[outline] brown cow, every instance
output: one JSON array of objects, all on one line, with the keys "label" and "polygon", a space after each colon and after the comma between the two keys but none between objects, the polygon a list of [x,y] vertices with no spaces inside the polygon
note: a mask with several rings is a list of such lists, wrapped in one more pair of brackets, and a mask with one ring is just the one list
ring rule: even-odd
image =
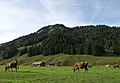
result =
[{"label": "brown cow", "polygon": [[85,69],[85,74],[88,69],[87,66],[88,68],[88,62],[76,62],[73,67],[73,73],[78,70],[79,72],[79,69]]},{"label": "brown cow", "polygon": [[5,70],[6,72],[8,69],[8,72],[10,67],[12,72],[13,71],[12,68],[15,68],[17,72],[18,67],[18,63],[17,58],[15,61],[11,62],[10,62],[5,66]]}]

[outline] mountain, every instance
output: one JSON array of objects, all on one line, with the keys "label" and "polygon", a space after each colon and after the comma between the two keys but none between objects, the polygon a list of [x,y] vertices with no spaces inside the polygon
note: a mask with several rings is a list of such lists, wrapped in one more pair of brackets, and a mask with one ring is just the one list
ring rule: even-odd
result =
[{"label": "mountain", "polygon": [[52,55],[61,53],[74,55],[75,54],[86,54],[98,56],[105,55],[109,52],[110,53],[116,54],[120,55],[120,28],[118,27],[112,27],[104,25],[100,25],[92,26],[94,25],[84,26],[79,26],[71,28],[67,27],[62,24],[57,24],[53,25],[50,25],[43,27],[37,31],[28,35],[23,36],[18,38],[14,40],[0,45],[0,60],[7,59],[12,57],[18,55],[22,56],[23,54],[27,53],[29,57],[37,55],[43,55],[47,56],[48,55]]}]

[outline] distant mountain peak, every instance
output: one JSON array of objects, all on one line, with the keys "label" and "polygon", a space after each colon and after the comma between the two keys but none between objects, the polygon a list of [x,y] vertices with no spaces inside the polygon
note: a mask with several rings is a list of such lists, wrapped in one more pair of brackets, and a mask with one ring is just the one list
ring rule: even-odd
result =
[{"label": "distant mountain peak", "polygon": [[68,29],[65,25],[61,24],[53,24],[55,25],[51,25],[45,26],[38,30],[37,33],[46,33],[56,30],[63,30],[61,31]]},{"label": "distant mountain peak", "polygon": [[67,27],[65,25],[61,24],[56,24],[52,26],[56,27]]}]

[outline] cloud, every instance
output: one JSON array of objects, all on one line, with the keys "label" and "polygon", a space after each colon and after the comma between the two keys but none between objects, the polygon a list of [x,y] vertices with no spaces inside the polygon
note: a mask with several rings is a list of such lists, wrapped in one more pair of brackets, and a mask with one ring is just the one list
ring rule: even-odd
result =
[{"label": "cloud", "polygon": [[48,21],[49,22],[52,24],[55,23],[62,23],[68,26],[74,26],[82,24],[86,24],[84,22],[84,15],[82,10],[80,9],[78,12],[79,4],[77,2],[79,1],[67,0],[58,0],[60,1],[56,0],[51,0],[53,1],[49,0],[40,0],[41,4],[42,2],[43,7],[45,7],[48,13],[46,17],[46,18]]}]

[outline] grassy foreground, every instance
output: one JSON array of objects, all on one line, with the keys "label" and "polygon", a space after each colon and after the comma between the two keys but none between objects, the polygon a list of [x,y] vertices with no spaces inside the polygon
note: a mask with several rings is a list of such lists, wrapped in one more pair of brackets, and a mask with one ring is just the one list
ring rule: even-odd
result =
[{"label": "grassy foreground", "polygon": [[90,70],[86,73],[84,73],[84,70],[80,70],[79,72],[73,73],[72,72],[72,67],[38,67],[24,66],[20,66],[20,70],[19,68],[18,72],[15,72],[15,69],[13,72],[9,71],[6,72],[2,69],[4,69],[4,66],[0,66],[0,83],[120,83],[120,68],[106,68],[103,66],[94,66],[93,68],[89,69]]}]

